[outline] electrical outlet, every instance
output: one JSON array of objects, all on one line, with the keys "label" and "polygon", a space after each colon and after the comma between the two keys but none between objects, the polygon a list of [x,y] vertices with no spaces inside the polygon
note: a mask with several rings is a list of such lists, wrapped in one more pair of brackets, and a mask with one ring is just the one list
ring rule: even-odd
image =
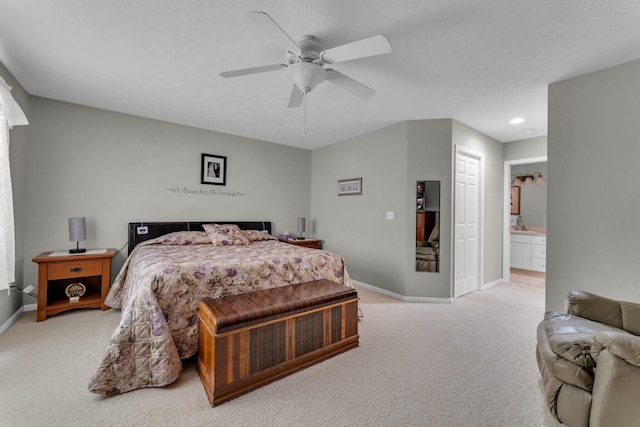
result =
[{"label": "electrical outlet", "polygon": [[29,285],[23,289],[24,294],[25,293],[29,293],[34,290],[34,287],[31,285]]},{"label": "electrical outlet", "polygon": [[141,235],[148,234],[148,227],[146,226],[138,226],[136,230],[138,235]]},{"label": "electrical outlet", "polygon": [[386,219],[389,220],[393,220],[394,218],[394,212],[392,211],[387,211],[386,214]]}]

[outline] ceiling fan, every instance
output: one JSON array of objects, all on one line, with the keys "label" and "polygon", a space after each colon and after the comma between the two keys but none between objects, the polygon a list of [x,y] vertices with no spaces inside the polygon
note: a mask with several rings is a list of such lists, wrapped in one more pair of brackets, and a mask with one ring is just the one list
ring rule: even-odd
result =
[{"label": "ceiling fan", "polygon": [[343,89],[364,100],[368,99],[375,94],[374,90],[359,82],[333,69],[323,67],[327,64],[332,64],[391,52],[391,47],[387,38],[383,35],[378,35],[321,51],[321,45],[315,37],[308,35],[302,36],[301,40],[296,41],[290,36],[267,14],[263,12],[254,11],[245,13],[251,20],[288,51],[287,63],[282,63],[239,69],[220,73],[221,77],[227,78],[286,69],[293,82],[288,107],[299,107],[308,93],[325,80],[335,84]]}]

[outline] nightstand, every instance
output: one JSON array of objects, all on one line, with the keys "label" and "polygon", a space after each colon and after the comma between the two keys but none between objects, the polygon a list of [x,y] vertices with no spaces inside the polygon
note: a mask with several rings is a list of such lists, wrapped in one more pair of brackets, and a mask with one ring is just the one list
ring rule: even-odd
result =
[{"label": "nightstand", "polygon": [[[49,316],[69,310],[80,308],[100,308],[104,311],[108,309],[104,302],[110,287],[110,276],[111,260],[115,254],[115,249],[108,249],[104,250],[90,250],[83,254],[67,254],[63,252],[44,252],[31,260],[38,263],[38,289],[37,322],[43,321]],[[85,293],[74,302],[65,292],[68,286],[74,283],[80,283],[85,289]]]},{"label": "nightstand", "polygon": [[282,242],[314,249],[319,249],[321,241],[322,240],[306,238],[304,239],[298,240],[294,239],[286,240],[279,240]]}]

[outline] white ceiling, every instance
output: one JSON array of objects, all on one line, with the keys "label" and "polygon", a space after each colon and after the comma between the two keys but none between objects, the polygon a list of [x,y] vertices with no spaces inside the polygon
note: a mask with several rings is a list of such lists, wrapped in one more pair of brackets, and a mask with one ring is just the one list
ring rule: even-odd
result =
[{"label": "white ceiling", "polygon": [[[258,1],[216,0],[0,0],[0,60],[30,94],[298,147],[313,149],[404,121],[418,119],[453,118],[503,142],[547,134],[547,84],[640,58],[640,2],[636,0],[335,0],[280,0]],[[311,33],[327,48],[378,34],[386,34],[394,50],[388,54],[333,65],[335,69],[375,89],[377,94],[365,102],[329,83],[321,83],[307,98],[307,136],[303,138],[304,108],[287,109],[291,83],[286,72],[279,71],[229,79],[220,78],[219,71],[286,62],[286,51],[244,15],[246,11],[265,11],[294,38]],[[509,125],[509,120],[519,115],[527,120],[519,125]]]}]

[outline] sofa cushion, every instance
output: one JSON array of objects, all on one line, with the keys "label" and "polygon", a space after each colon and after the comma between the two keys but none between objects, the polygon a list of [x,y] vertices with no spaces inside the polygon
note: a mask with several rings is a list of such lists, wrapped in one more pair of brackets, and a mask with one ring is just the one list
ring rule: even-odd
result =
[{"label": "sofa cushion", "polygon": [[606,349],[612,354],[639,368],[640,366],[640,337],[624,332],[600,332],[594,335],[594,343],[592,349],[592,354],[596,362],[600,353]]},{"label": "sofa cushion", "polygon": [[618,328],[623,328],[623,320],[620,305],[618,301],[583,291],[576,290],[572,290],[567,294],[568,313],[580,317],[609,325]]},{"label": "sofa cushion", "polygon": [[635,335],[640,335],[640,304],[636,303],[619,301],[622,313],[623,325],[623,329],[628,332]]},{"label": "sofa cushion", "polygon": [[554,353],[576,365],[585,368],[593,368],[596,364],[591,355],[591,348],[593,344],[593,335],[598,332],[608,331],[621,332],[621,329],[601,323],[593,321],[569,314],[564,314],[552,312],[547,312],[543,321],[545,331],[549,345]]},{"label": "sofa cushion", "polygon": [[593,385],[593,374],[592,369],[581,367],[558,355],[553,351],[549,343],[545,327],[544,321],[538,325],[537,332],[537,351],[538,365],[542,374],[544,367],[544,371],[548,372],[550,378],[546,378],[543,373],[543,378],[545,385],[545,392],[550,408],[554,404],[558,392],[561,386],[564,382],[574,385],[590,392]]}]

